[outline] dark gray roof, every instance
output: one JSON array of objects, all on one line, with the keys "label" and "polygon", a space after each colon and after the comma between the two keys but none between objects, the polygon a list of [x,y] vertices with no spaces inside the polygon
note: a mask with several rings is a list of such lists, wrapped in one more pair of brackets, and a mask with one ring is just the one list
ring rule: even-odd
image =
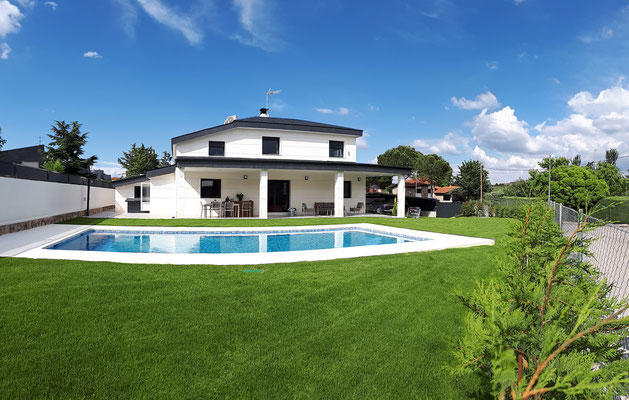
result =
[{"label": "dark gray roof", "polygon": [[25,147],[1,151],[0,152],[0,160],[6,162],[15,163],[19,164],[23,162],[38,162],[40,166],[42,165],[44,145],[37,145],[35,146]]},{"label": "dark gray roof", "polygon": [[357,136],[362,136],[363,132],[362,130],[339,126],[295,119],[263,117],[249,117],[251,118],[238,119],[230,123],[217,126],[175,137],[171,139],[171,143],[174,144],[189,140],[206,135],[220,132],[239,127],[266,129],[287,130],[322,133],[341,134]]},{"label": "dark gray roof", "polygon": [[132,177],[120,179],[112,182],[112,186],[115,187],[124,186],[132,184],[144,182],[149,180],[149,178],[168,174],[175,172],[176,167],[174,164],[169,166],[163,167],[148,171],[144,174]]},{"label": "dark gray roof", "polygon": [[393,167],[371,164],[350,162],[330,161],[297,160],[283,159],[264,159],[242,158],[218,157],[177,157],[177,165],[183,167],[237,168],[265,169],[312,170],[336,171],[359,172],[364,173],[369,176],[377,176],[380,174],[396,174],[411,175],[412,168]]}]

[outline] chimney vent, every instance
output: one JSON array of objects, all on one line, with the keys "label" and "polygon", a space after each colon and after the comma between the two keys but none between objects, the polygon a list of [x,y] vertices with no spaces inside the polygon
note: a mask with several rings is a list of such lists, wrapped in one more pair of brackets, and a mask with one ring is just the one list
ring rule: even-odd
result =
[{"label": "chimney vent", "polygon": [[267,108],[260,108],[260,117],[269,117],[268,110]]}]

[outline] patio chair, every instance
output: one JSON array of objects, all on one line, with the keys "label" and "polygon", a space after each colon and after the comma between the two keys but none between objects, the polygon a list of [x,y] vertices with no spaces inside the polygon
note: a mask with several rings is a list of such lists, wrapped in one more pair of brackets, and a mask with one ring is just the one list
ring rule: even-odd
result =
[{"label": "patio chair", "polygon": [[315,214],[315,209],[313,208],[307,208],[309,207],[305,204],[307,203],[302,203],[302,213],[304,216],[310,213],[314,216]]},{"label": "patio chair", "polygon": [[220,202],[215,200],[210,203],[210,219],[212,216],[212,212],[215,211],[218,217],[222,217],[221,203]]},{"label": "patio chair", "polygon": [[228,217],[229,215],[227,214],[231,214],[231,218],[235,216],[234,211],[234,203],[230,201],[227,202],[225,202],[223,208],[223,215],[224,217]]},{"label": "patio chair", "polygon": [[364,203],[359,201],[355,207],[350,207],[350,214],[360,214],[365,213]]},{"label": "patio chair", "polygon": [[409,207],[406,216],[408,217],[415,218],[419,218],[421,214],[421,209],[418,207]]},{"label": "patio chair", "polygon": [[252,217],[252,201],[243,201],[241,207],[241,213],[242,217]]}]

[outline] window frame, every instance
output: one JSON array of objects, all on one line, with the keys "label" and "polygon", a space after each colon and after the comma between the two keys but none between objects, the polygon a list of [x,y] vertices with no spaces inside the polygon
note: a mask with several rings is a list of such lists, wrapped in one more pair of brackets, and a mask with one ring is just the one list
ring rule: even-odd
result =
[{"label": "window frame", "polygon": [[352,182],[351,180],[349,181],[344,181],[343,195],[344,199],[347,199],[352,197]]},{"label": "window frame", "polygon": [[[330,140],[329,143],[329,157],[332,158],[344,158],[344,141],[334,140]],[[333,155],[333,150],[337,151],[340,150],[340,155]],[[338,147],[332,148],[333,144],[337,145],[340,144],[340,147]]]},{"label": "window frame", "polygon": [[[265,155],[280,155],[280,137],[276,137],[264,136],[262,138],[262,154]],[[277,152],[271,153],[266,153],[265,150],[265,141],[272,141],[277,142]]]},{"label": "window frame", "polygon": [[[215,157],[225,156],[225,141],[209,141],[208,144],[208,155],[211,156],[217,156]],[[212,154],[212,145],[214,144],[221,144],[222,146],[222,154]]]},{"label": "window frame", "polygon": [[[200,191],[199,189],[200,198],[207,199],[220,199],[222,196],[222,184],[221,179],[213,178],[203,178],[201,179],[200,180]],[[203,193],[203,187],[204,189],[203,182],[206,181],[211,181],[218,182],[218,196],[204,196]]]}]

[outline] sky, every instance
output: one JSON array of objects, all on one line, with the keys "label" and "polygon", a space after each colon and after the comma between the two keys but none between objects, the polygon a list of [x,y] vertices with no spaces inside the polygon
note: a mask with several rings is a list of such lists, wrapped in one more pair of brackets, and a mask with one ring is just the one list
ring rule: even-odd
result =
[{"label": "sky", "polygon": [[[243,118],[257,115],[269,88],[282,92],[271,96],[270,116],[303,119],[363,129],[365,134],[359,141],[358,162],[375,162],[376,156],[397,145],[411,145],[423,153],[437,153],[450,162],[455,172],[463,160],[481,160],[489,172],[492,183],[508,182],[524,176],[543,156],[581,156],[583,162],[604,160],[606,149],[617,148],[621,155],[629,155],[629,18],[628,0],[485,0],[351,1],[323,0],[191,0],[185,1],[163,0],[0,0],[0,126],[7,149],[46,143],[54,120],[79,121],[89,133],[85,156],[98,155],[97,166],[117,175],[123,171],[116,160],[135,143],[154,147],[158,153],[169,149],[171,137],[222,124],[229,114]],[[619,159],[618,165],[627,173],[628,157]]]}]

